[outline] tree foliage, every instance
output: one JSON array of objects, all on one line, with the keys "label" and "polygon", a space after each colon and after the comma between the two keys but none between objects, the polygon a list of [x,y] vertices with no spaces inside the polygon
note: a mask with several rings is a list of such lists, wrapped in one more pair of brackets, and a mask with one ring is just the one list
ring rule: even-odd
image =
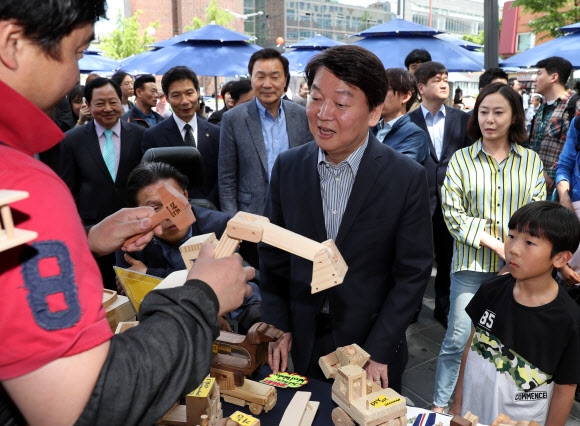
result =
[{"label": "tree foliage", "polygon": [[100,46],[107,55],[115,59],[121,59],[143,52],[147,50],[147,46],[153,42],[154,38],[148,34],[147,29],[152,28],[156,29],[159,25],[158,21],[149,25],[144,29],[139,25],[138,18],[142,11],[138,10],[130,18],[125,18],[120,14],[117,16],[116,29],[109,35],[102,38]]},{"label": "tree foliage", "polygon": [[522,6],[525,11],[541,15],[534,19],[529,23],[533,33],[538,34],[544,32],[555,38],[563,35],[555,29],[580,21],[580,0],[514,0],[513,7]]},{"label": "tree foliage", "polygon": [[463,35],[462,39],[470,42],[478,44],[483,46],[484,44],[484,31],[482,30],[476,35],[471,34],[467,34]]},{"label": "tree foliage", "polygon": [[224,10],[220,9],[218,5],[217,0],[211,0],[209,4],[206,9],[206,17],[205,22],[198,17],[194,17],[191,24],[184,27],[184,31],[189,31],[197,29],[202,27],[213,22],[221,26],[228,28],[233,29],[231,25],[234,18],[233,14]]}]

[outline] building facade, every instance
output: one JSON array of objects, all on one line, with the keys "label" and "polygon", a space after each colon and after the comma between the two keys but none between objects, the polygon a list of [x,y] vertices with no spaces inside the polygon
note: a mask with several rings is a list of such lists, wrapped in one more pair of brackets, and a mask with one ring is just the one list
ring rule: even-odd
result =
[{"label": "building facade", "polygon": [[[173,36],[181,34],[186,31],[185,27],[192,24],[193,18],[197,17],[205,22],[206,18],[206,8],[211,0],[124,0],[124,16],[129,17],[139,10],[143,12],[139,17],[140,24],[144,28],[157,21],[159,25],[153,36],[156,42],[167,39]],[[241,15],[244,9],[244,0],[218,0],[218,6],[222,9],[231,11]],[[244,19],[236,17],[232,22],[232,29],[240,32],[244,31]]]},{"label": "building facade", "polygon": [[256,35],[258,44],[266,46],[276,44],[277,37],[284,37],[286,46],[319,34],[328,38],[344,42],[349,42],[348,36],[377,25],[390,21],[397,16],[391,10],[391,3],[378,2],[366,7],[342,4],[335,1],[324,0],[314,1],[280,0],[245,0],[246,13],[253,7],[260,6],[264,7],[265,15],[259,17],[258,21],[266,21],[257,27]]}]

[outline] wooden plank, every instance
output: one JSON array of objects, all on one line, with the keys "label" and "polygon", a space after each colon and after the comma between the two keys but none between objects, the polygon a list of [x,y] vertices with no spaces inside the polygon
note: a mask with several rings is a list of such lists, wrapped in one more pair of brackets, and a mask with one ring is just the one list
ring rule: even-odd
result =
[{"label": "wooden plank", "polygon": [[279,426],[300,426],[306,408],[311,396],[311,392],[297,391],[288,405],[280,422]]},{"label": "wooden plank", "polygon": [[29,197],[29,193],[26,191],[12,190],[0,189],[0,205],[4,205],[12,203]]},{"label": "wooden plank", "polygon": [[16,246],[24,244],[33,240],[37,238],[38,234],[36,232],[32,231],[15,228],[13,228],[13,237],[9,238],[6,230],[0,230],[0,252],[5,251]]},{"label": "wooden plank", "polygon": [[310,401],[307,405],[301,423],[300,421],[300,426],[311,426],[312,424],[317,411],[320,404],[320,402],[316,401]]}]

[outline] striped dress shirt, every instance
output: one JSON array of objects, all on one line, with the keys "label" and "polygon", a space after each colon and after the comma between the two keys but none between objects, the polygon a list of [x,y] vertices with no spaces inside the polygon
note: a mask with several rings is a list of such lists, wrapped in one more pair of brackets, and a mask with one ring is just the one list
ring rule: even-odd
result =
[{"label": "striped dress shirt", "polygon": [[485,231],[498,240],[505,241],[508,231],[507,225],[512,214],[520,207],[534,201],[544,200],[546,195],[546,187],[543,174],[543,167],[538,153],[513,143],[507,157],[499,164],[492,155],[485,153],[480,139],[472,145],[457,151],[450,160],[441,192],[442,207],[445,221],[454,241],[452,272],[465,270],[481,272],[497,272],[501,268],[500,259],[494,251],[480,245],[481,233]]},{"label": "striped dress shirt", "polygon": [[327,238],[335,240],[337,235],[344,212],[346,208],[361,160],[368,143],[368,134],[365,142],[345,159],[336,166],[326,160],[325,154],[323,150],[319,148],[318,161],[318,170],[320,178],[320,186],[325,225],[327,233]]}]

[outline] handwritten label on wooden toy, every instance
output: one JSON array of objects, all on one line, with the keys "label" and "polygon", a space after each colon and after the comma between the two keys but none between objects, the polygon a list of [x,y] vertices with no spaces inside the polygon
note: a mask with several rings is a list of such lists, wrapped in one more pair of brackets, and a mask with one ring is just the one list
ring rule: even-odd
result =
[{"label": "handwritten label on wooden toy", "polygon": [[401,402],[401,398],[388,398],[384,395],[380,395],[375,399],[369,402],[372,407],[378,408],[381,407],[386,407],[390,406],[399,402]]},{"label": "handwritten label on wooden toy", "polygon": [[215,381],[215,378],[210,377],[206,377],[202,383],[193,391],[188,395],[191,396],[198,397],[202,398],[207,397]]},{"label": "handwritten label on wooden toy", "polygon": [[273,386],[283,388],[298,388],[308,383],[307,377],[292,373],[280,372],[282,373],[272,374],[260,381],[262,383]]},{"label": "handwritten label on wooden toy", "polygon": [[239,411],[235,411],[230,417],[230,418],[238,423],[238,424],[243,425],[251,426],[252,425],[256,422],[256,418]]},{"label": "handwritten label on wooden toy", "polygon": [[174,202],[169,202],[171,203],[167,206],[166,207],[167,210],[171,216],[172,217],[174,217],[180,213],[181,211],[178,205]]}]

